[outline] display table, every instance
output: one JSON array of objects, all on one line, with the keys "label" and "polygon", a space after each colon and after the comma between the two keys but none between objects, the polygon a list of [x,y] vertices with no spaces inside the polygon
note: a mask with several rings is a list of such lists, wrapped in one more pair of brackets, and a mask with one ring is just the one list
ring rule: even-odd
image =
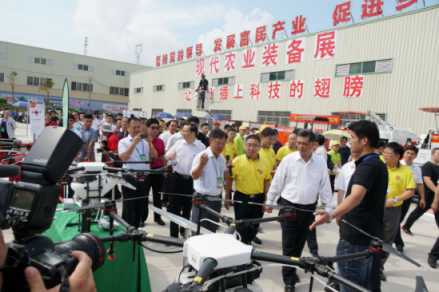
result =
[{"label": "display table", "polygon": [[[101,268],[94,272],[94,278],[96,285],[97,291],[103,291],[107,292],[112,291],[124,291],[128,292],[135,291],[150,292],[151,288],[148,271],[142,246],[136,245],[135,262],[132,261],[132,247],[133,245],[131,241],[126,242],[115,242],[114,247],[116,259],[109,261],[107,252],[105,262]],[[54,242],[71,240],[74,237],[79,234],[78,230],[78,226],[66,227],[66,224],[70,222],[78,222],[79,216],[76,212],[60,212],[56,211],[52,227],[42,234],[50,237]],[[100,237],[109,236],[109,232],[105,230],[99,231],[97,224],[91,224],[91,232]],[[122,231],[116,228],[114,234],[122,233]],[[109,243],[104,243],[106,251],[109,247]],[[61,203],[57,208],[62,208]]]}]

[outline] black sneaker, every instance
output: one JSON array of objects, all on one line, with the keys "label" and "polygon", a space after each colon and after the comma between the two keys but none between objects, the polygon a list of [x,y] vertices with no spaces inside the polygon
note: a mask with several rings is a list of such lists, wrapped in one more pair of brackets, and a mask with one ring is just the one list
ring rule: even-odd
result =
[{"label": "black sneaker", "polygon": [[157,218],[159,219],[154,220],[158,225],[163,226],[165,225],[165,223],[161,218]]},{"label": "black sneaker", "polygon": [[140,222],[140,227],[144,227],[145,225],[145,223],[144,222]]},{"label": "black sneaker", "polygon": [[262,243],[262,242],[258,237],[254,236],[252,240],[254,242],[257,244],[261,245]]},{"label": "black sneaker", "polygon": [[401,228],[403,232],[410,236],[414,236],[415,235],[411,232],[410,228],[408,228],[404,226]]},{"label": "black sneaker", "polygon": [[436,260],[434,258],[430,257],[428,259],[428,263],[431,267],[431,268],[435,269],[437,266]]},{"label": "black sneaker", "polygon": [[287,292],[295,292],[295,286],[291,285],[286,285],[284,291]]},{"label": "black sneaker", "polygon": [[397,250],[402,253],[403,253],[403,246],[401,245],[396,245],[396,250]]},{"label": "black sneaker", "polygon": [[382,270],[380,273],[380,280],[384,282],[386,282],[387,281],[386,277],[383,272]]}]

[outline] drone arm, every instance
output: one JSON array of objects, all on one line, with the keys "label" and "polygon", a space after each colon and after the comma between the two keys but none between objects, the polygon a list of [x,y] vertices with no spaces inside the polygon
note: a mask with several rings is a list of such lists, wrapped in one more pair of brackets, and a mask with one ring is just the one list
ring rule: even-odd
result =
[{"label": "drone arm", "polygon": [[315,264],[314,269],[319,275],[335,281],[354,291],[359,292],[370,292],[370,290],[360,286],[359,285],[344,278],[340,276],[335,272],[329,268],[323,265],[316,265]]},{"label": "drone arm", "polygon": [[296,266],[304,269],[308,266],[298,258],[288,257],[290,256],[277,255],[263,252],[257,251],[254,250],[251,255],[251,258],[255,260],[267,261],[268,262],[283,264],[287,265]]},{"label": "drone arm", "polygon": [[195,205],[204,211],[205,211],[218,218],[222,221],[229,225],[233,223],[234,223],[234,219],[233,219],[218,212],[212,209],[205,205],[201,204],[197,204]]},{"label": "drone arm", "polygon": [[206,258],[208,259],[205,259],[202,265],[198,271],[194,278],[193,283],[196,284],[202,285],[207,279],[210,274],[217,265],[217,261],[216,260],[211,258]]}]

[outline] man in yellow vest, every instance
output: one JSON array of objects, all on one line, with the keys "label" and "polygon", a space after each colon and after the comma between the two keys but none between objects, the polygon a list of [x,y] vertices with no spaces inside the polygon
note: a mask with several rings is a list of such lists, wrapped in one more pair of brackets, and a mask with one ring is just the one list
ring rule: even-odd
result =
[{"label": "man in yellow vest", "polygon": [[236,157],[238,156],[238,145],[234,140],[236,136],[236,131],[234,128],[230,127],[228,130],[227,136],[228,136],[226,144],[221,154],[222,155],[225,157],[229,156],[229,159],[232,160]]},{"label": "man in yellow vest", "polygon": [[288,136],[288,145],[284,146],[281,148],[279,150],[276,156],[276,160],[278,164],[282,161],[283,158],[289,154],[297,151],[297,132],[296,130]]},{"label": "man in yellow vest", "polygon": [[[384,211],[383,222],[384,228],[382,236],[383,241],[388,244],[392,244],[400,227],[400,220],[403,201],[409,199],[414,195],[414,191],[416,187],[413,174],[410,168],[400,163],[400,158],[404,155],[404,150],[403,146],[395,142],[392,142],[385,145],[383,155],[386,162],[389,176],[388,179],[388,188],[390,192],[388,193]],[[386,257],[381,260],[381,272],[380,277],[382,281],[386,281],[386,277],[383,273],[385,263],[390,253],[386,253]]]}]

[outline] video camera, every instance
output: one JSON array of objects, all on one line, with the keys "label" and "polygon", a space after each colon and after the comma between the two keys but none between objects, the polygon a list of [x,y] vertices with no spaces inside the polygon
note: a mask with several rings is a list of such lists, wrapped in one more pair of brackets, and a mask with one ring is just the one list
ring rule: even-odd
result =
[{"label": "video camera", "polygon": [[[21,181],[16,184],[0,180],[0,226],[3,230],[12,227],[14,240],[8,244],[8,255],[5,265],[1,270],[4,275],[4,291],[29,291],[24,275],[25,267],[33,266],[39,270],[47,288],[51,288],[60,283],[66,283],[69,275],[74,271],[77,261],[71,254],[72,249],[86,252],[93,261],[93,271],[99,268],[105,261],[105,250],[102,242],[95,235],[86,233],[78,235],[70,241],[62,242],[54,244],[50,238],[39,234],[50,228],[56,209],[61,190],[61,186],[57,184],[62,178],[84,143],[75,133],[60,127],[46,127],[36,142],[21,163]],[[18,166],[9,166],[0,166],[0,176],[6,177],[19,175]]]}]

